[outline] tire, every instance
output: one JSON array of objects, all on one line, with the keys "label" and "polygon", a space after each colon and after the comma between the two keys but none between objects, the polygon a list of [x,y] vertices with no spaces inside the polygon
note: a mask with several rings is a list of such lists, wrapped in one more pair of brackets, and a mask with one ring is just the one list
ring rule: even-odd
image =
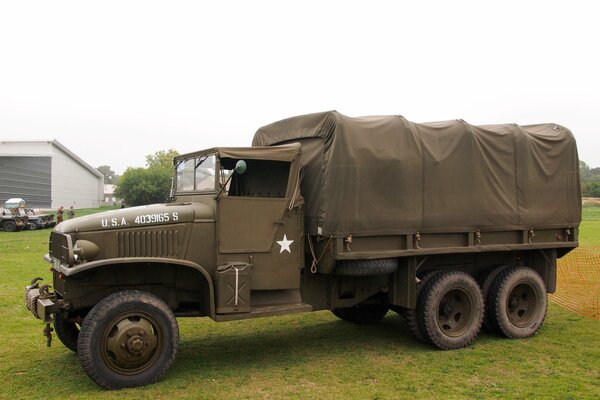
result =
[{"label": "tire", "polygon": [[[419,325],[417,319],[417,314],[416,309],[411,309],[405,308],[401,314],[405,319],[410,333],[414,338],[422,342],[427,343],[428,342],[423,335],[420,330]],[[422,290],[430,279],[441,271],[438,270],[426,272],[420,279],[416,287],[416,293],[417,303],[418,303]]]},{"label": "tire", "polygon": [[488,299],[491,287],[496,277],[503,271],[511,267],[508,265],[504,265],[492,269],[481,276],[479,280],[480,285],[484,303],[486,306],[484,315],[483,326],[488,332],[495,333],[492,322],[493,317],[492,313],[488,307]]},{"label": "tire", "polygon": [[359,260],[352,260],[340,261],[338,262],[334,271],[334,275],[349,276],[370,276],[388,274],[394,273],[398,268],[399,263],[397,259],[393,258],[389,259]]},{"label": "tire", "polygon": [[177,352],[179,336],[177,322],[172,312],[166,303],[157,297],[147,292],[133,290],[114,293],[101,301],[88,313],[82,325],[78,341],[78,353],[81,365],[90,378],[99,385],[108,389],[116,389],[146,385],[153,383],[160,379],[173,362]]},{"label": "tire", "polygon": [[346,308],[337,308],[332,310],[332,313],[341,320],[359,325],[365,325],[374,324],[382,320],[388,311],[388,307],[386,306],[375,304],[358,304],[354,306]]},{"label": "tire", "polygon": [[77,348],[78,338],[80,330],[76,323],[70,321],[61,314],[58,313],[54,315],[54,329],[58,338],[65,347],[76,353],[78,352]]},{"label": "tire", "polygon": [[37,230],[39,226],[38,227],[38,223],[34,221],[30,221],[30,224],[29,229],[32,230]]},{"label": "tire", "polygon": [[481,328],[484,312],[483,300],[479,286],[473,277],[463,272],[455,271],[437,273],[423,288],[417,307],[417,320],[421,334],[430,343],[445,351],[467,347],[475,340]]},{"label": "tire", "polygon": [[15,232],[17,227],[15,222],[13,221],[5,221],[3,225],[4,230],[7,232]]},{"label": "tire", "polygon": [[515,267],[502,271],[493,282],[488,298],[487,305],[490,312],[490,320],[493,331],[508,338],[525,338],[533,336],[541,327],[545,318],[548,303],[546,287],[540,275],[533,269],[526,267]]}]

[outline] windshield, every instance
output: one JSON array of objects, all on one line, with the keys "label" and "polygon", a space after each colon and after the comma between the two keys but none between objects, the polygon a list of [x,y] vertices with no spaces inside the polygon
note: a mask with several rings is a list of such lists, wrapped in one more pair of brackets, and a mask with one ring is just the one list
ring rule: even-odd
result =
[{"label": "windshield", "polygon": [[176,172],[177,192],[191,192],[196,191],[204,192],[215,191],[215,164],[216,156],[214,155],[206,155],[194,158],[183,160],[178,163],[176,167]]}]

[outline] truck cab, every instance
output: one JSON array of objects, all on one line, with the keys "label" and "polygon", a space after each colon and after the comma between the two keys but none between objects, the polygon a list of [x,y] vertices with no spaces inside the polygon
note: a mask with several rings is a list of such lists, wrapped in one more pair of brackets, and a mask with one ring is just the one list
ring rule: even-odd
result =
[{"label": "truck cab", "polygon": [[312,307],[302,302],[300,291],[301,273],[304,263],[303,199],[299,189],[299,144],[261,148],[217,148],[181,155],[174,159],[175,174],[170,202],[115,210],[64,221],[52,231],[46,260],[52,265],[53,289],[35,279],[27,289],[26,304],[33,314],[46,323],[45,334],[51,339],[51,323],[61,342],[87,360],[84,369],[100,385],[108,388],[136,386],[154,381],[167,369],[176,352],[178,340],[176,317],[205,316],[220,321],[311,311]]},{"label": "truck cab", "polygon": [[[310,311],[310,306],[302,303],[300,296],[300,272],[304,264],[303,200],[299,190],[299,167],[300,145],[295,145],[262,148],[212,149],[180,156],[175,159],[176,170],[174,204],[199,203],[206,205],[213,210],[214,221],[209,222],[214,228],[212,243],[199,246],[190,244],[188,258],[206,266],[215,286],[215,308],[210,315],[217,320],[237,319],[240,313],[248,313],[252,316],[277,313],[280,308],[289,313],[293,308],[299,311]],[[205,222],[199,221],[198,233]],[[192,233],[192,241],[196,240],[197,235]]]}]

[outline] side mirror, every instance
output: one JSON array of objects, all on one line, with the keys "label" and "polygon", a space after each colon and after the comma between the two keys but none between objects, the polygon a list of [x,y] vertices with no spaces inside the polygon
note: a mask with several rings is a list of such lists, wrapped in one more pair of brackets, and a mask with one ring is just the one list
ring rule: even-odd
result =
[{"label": "side mirror", "polygon": [[214,199],[217,200],[233,176],[233,174],[235,173],[239,175],[241,175],[245,173],[247,168],[247,164],[244,160],[240,160],[238,161],[237,161],[235,166],[234,171],[235,172],[231,174],[230,174],[225,183],[221,185],[221,187]]},{"label": "side mirror", "polygon": [[240,175],[244,174],[246,171],[247,165],[245,161],[243,160],[238,160],[235,166],[235,172]]}]

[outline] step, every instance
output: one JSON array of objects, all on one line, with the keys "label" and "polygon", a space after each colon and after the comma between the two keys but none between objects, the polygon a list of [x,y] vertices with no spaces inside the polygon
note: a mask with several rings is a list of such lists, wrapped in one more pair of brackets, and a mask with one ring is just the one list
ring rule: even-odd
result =
[{"label": "step", "polygon": [[215,321],[219,322],[264,317],[309,312],[314,308],[311,305],[303,303],[292,303],[290,304],[286,304],[266,305],[253,307],[250,312],[221,314],[216,315]]}]

